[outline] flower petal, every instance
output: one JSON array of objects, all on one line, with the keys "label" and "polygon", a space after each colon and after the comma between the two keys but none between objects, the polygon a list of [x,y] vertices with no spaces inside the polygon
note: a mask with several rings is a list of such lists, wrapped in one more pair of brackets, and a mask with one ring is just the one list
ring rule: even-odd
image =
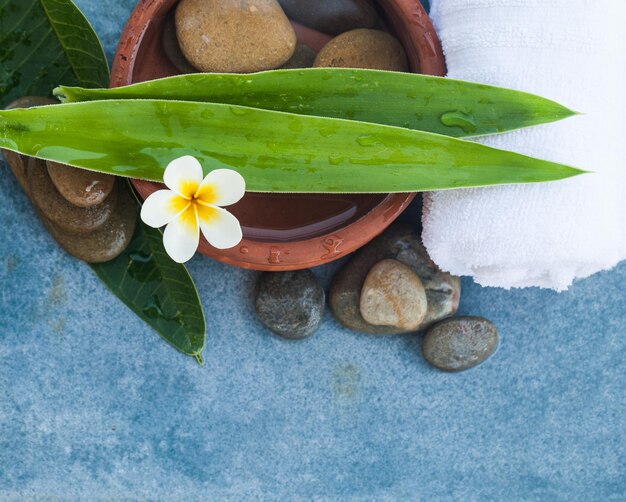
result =
[{"label": "flower petal", "polygon": [[169,223],[164,231],[163,240],[164,247],[171,258],[178,263],[184,263],[191,259],[197,250],[199,242],[199,233],[198,220],[196,214],[195,206],[192,203],[180,216]]},{"label": "flower petal", "polygon": [[173,220],[183,211],[189,206],[190,202],[171,190],[159,190],[150,195],[145,201],[141,209],[141,219],[149,226],[155,228],[159,228],[169,223]]},{"label": "flower petal", "polygon": [[186,199],[191,199],[198,189],[203,179],[203,170],[199,161],[195,158],[191,156],[183,156],[171,162],[165,170],[163,179],[166,186]]},{"label": "flower petal", "polygon": [[212,246],[218,249],[226,249],[234,247],[241,242],[243,236],[240,224],[236,217],[229,212],[219,207],[211,206],[197,205],[199,225],[203,235]]},{"label": "flower petal", "polygon": [[217,206],[227,206],[236,203],[244,196],[246,184],[244,178],[236,171],[229,169],[217,169],[210,172],[203,180],[196,194],[197,198],[204,203]]}]

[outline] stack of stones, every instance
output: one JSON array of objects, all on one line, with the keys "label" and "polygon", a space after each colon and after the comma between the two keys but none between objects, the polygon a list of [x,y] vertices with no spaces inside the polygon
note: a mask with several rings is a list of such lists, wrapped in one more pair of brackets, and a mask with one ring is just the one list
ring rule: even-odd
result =
[{"label": "stack of stones", "polygon": [[[489,357],[498,346],[498,334],[494,325],[488,320],[476,317],[453,317],[458,308],[461,292],[460,278],[441,271],[429,257],[416,230],[409,224],[396,223],[360,251],[338,271],[332,281],[328,301],[332,313],[338,322],[351,330],[374,335],[393,335],[426,332],[422,348],[423,355],[433,366],[446,371],[459,371],[475,366]],[[261,275],[257,284],[256,301],[257,312],[262,322],[277,335],[290,338],[301,338],[311,335],[320,325],[324,311],[324,291],[311,271],[267,273]]]},{"label": "stack of stones", "polygon": [[330,67],[363,68],[397,71],[408,71],[408,62],[403,47],[397,39],[382,29],[383,24],[370,0],[335,0],[331,2],[294,0],[181,0],[176,9],[175,16],[166,21],[163,38],[164,50],[173,64],[184,74],[197,71],[244,73],[283,68]]},{"label": "stack of stones", "polygon": [[[47,230],[68,253],[89,263],[98,263],[110,261],[123,252],[130,242],[135,230],[137,219],[136,204],[126,183],[109,175],[78,169],[64,165],[22,156],[12,152],[4,152],[7,161],[18,181],[30,199]],[[57,102],[48,98],[34,97],[25,97],[14,102],[7,108],[26,108],[36,106],[50,105]]]}]

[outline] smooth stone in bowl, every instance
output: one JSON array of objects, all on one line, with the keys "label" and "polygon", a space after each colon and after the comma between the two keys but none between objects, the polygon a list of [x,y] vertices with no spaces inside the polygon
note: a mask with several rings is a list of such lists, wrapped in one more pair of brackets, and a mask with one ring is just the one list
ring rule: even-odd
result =
[{"label": "smooth stone in bowl", "polygon": [[181,50],[186,59],[197,69],[207,72],[231,72],[244,73],[275,69],[287,62],[293,54],[296,46],[296,36],[292,26],[276,0],[181,0],[176,10],[176,31]]},{"label": "smooth stone in bowl", "polygon": [[298,42],[293,55],[280,69],[290,69],[309,68],[313,67],[317,54],[314,50],[302,42]]},{"label": "smooth stone in bowl", "polygon": [[44,225],[61,247],[74,257],[89,263],[101,263],[111,261],[120,255],[129,245],[135,232],[137,221],[137,206],[133,196],[125,183],[117,183],[114,192],[116,197],[119,201],[107,222],[100,228],[88,234],[75,234],[69,233],[44,216],[38,211]]},{"label": "smooth stone in bowl", "polygon": [[380,30],[364,29],[357,29],[342,34],[330,41],[318,54],[314,64],[315,67],[334,67],[372,69],[403,72],[408,71],[408,62],[406,54],[400,42],[393,36]]},{"label": "smooth stone in bowl", "polygon": [[184,74],[195,73],[199,71],[189,63],[182,52],[176,33],[175,17],[173,15],[169,15],[164,22],[163,29],[162,42],[163,50],[168,58],[179,71]]},{"label": "smooth stone in bowl", "polygon": [[26,172],[31,200],[45,216],[60,228],[67,232],[77,234],[93,232],[104,225],[110,217],[117,203],[117,193],[113,192],[104,202],[96,206],[86,208],[75,206],[62,197],[54,185],[48,173],[45,161],[30,157]]},{"label": "smooth stone in bowl", "polygon": [[109,196],[113,188],[115,181],[115,177],[111,175],[96,172],[72,167],[67,165],[48,161],[47,164],[48,173],[54,185],[60,194],[69,202],[75,206],[86,208],[96,206],[103,203]]},{"label": "smooth stone in bowl", "polygon": [[311,28],[335,35],[358,28],[373,28],[377,22],[377,14],[370,0],[334,0],[330,1],[308,0],[278,0],[289,18]]},{"label": "smooth stone in bowl", "polygon": [[478,317],[458,317],[444,320],[430,328],[423,341],[422,352],[428,362],[439,369],[446,371],[461,371],[476,366],[484,361],[493,354],[498,345],[499,338],[497,328],[489,320]]}]

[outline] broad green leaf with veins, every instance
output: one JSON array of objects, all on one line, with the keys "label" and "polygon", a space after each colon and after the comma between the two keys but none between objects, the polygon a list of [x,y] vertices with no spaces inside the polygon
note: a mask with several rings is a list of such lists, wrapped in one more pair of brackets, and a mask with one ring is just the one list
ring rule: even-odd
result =
[{"label": "broad green leaf with veins", "polygon": [[[49,96],[53,88],[61,84],[78,85],[85,87],[103,87],[108,85],[109,77],[108,63],[98,37],[87,20],[71,0],[0,0],[0,108],[22,96]],[[161,233],[140,223],[132,242],[126,251],[115,260],[102,264],[91,265],[98,276],[114,294],[170,344],[201,362],[201,353],[204,346],[206,326],[201,304],[193,282],[185,267],[172,261],[163,250]]]},{"label": "broad green leaf with veins", "polygon": [[42,96],[49,96],[53,87],[60,84],[76,84],[87,87],[104,87],[108,85],[109,77],[108,64],[100,41],[87,20],[71,0],[0,0],[0,107],[4,107],[10,102],[20,97],[29,95]]}]

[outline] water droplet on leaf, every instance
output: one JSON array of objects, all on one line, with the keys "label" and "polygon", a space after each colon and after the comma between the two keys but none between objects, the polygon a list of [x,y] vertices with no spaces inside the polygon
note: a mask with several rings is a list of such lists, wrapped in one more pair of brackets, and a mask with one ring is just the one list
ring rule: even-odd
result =
[{"label": "water droplet on leaf", "polygon": [[375,135],[362,135],[357,138],[357,143],[362,146],[375,146],[381,144],[381,141],[379,137]]},{"label": "water droplet on leaf", "polygon": [[450,111],[452,112],[447,112],[441,115],[440,119],[443,125],[451,127],[459,127],[466,133],[471,133],[477,130],[476,118],[471,113],[467,113],[460,111]]}]

